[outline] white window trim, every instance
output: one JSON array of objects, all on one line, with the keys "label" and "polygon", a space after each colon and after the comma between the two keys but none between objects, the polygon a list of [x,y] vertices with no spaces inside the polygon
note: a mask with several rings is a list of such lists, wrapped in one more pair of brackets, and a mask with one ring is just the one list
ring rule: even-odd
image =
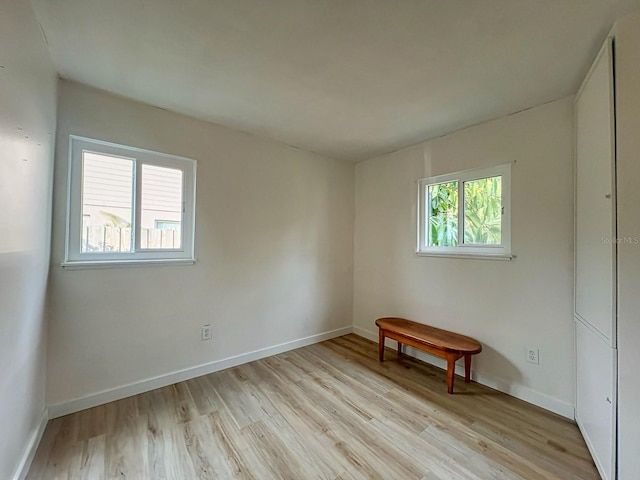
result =
[{"label": "white window trim", "polygon": [[[417,256],[432,256],[456,258],[463,258],[509,260],[515,257],[511,253],[511,163],[470,170],[425,178],[418,181],[417,218]],[[459,243],[456,247],[427,246],[427,211],[425,203],[427,187],[431,185],[458,181],[459,200],[458,238],[464,240],[463,230],[464,214],[463,182],[495,176],[502,176],[502,205],[504,209],[502,217],[501,236],[502,243],[498,245],[483,245]]]},{"label": "white window trim", "polygon": [[[169,265],[194,264],[196,176],[197,162],[192,159],[78,136],[69,135],[69,162],[65,252],[65,259],[61,266],[68,268],[90,268],[99,267],[171,264]],[[81,253],[82,197],[82,151],[92,151],[96,153],[134,159],[135,168],[133,184],[133,229],[134,252],[92,253]],[[139,220],[141,213],[141,177],[140,172],[144,164],[154,165],[164,167],[177,168],[183,171],[183,192],[182,241],[180,249],[141,249],[139,232],[140,228]]]}]

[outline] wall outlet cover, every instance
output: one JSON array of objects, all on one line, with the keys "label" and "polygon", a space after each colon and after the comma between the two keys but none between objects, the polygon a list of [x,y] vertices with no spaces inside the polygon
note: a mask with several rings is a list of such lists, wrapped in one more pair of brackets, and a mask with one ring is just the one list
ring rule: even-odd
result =
[{"label": "wall outlet cover", "polygon": [[202,341],[211,340],[212,336],[212,333],[211,324],[206,324],[201,327],[201,339]]},{"label": "wall outlet cover", "polygon": [[536,347],[526,347],[526,361],[530,363],[538,365],[539,363],[539,349]]}]

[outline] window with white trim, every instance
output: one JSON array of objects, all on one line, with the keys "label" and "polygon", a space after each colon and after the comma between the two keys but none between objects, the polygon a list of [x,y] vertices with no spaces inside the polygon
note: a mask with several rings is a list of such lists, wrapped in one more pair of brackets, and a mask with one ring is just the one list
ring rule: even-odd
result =
[{"label": "window with white trim", "polygon": [[471,170],[422,179],[418,183],[418,239],[417,254],[422,255],[463,256],[478,257],[511,258],[510,211],[510,164]]},{"label": "window with white trim", "polygon": [[64,266],[79,266],[151,263],[194,263],[194,230],[196,162],[191,159],[70,135],[69,191],[68,195],[66,252]]}]

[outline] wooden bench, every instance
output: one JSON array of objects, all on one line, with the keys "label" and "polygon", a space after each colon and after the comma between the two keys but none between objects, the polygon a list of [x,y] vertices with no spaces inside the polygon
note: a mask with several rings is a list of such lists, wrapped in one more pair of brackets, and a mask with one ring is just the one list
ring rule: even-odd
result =
[{"label": "wooden bench", "polygon": [[408,345],[425,352],[447,360],[447,386],[449,395],[453,393],[455,366],[457,360],[464,357],[465,361],[465,383],[470,382],[471,362],[471,356],[482,351],[482,346],[476,339],[402,318],[387,317],[377,319],[375,323],[379,328],[379,362],[384,360],[385,337],[398,341],[398,355],[402,355],[402,344]]}]

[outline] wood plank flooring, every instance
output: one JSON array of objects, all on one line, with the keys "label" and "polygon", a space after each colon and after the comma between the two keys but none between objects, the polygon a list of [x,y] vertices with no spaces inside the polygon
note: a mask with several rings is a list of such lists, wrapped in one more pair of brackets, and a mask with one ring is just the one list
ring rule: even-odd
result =
[{"label": "wood plank flooring", "polygon": [[575,424],[529,404],[477,384],[465,384],[458,379],[454,396],[446,393],[446,372],[405,356],[398,360],[396,353],[388,349],[385,363],[377,362],[377,345],[356,335],[349,335],[236,367],[50,421],[29,473],[28,480],[69,479],[105,480],[118,479],[331,479],[466,479],[475,480],[498,479],[599,479],[597,472]]}]

